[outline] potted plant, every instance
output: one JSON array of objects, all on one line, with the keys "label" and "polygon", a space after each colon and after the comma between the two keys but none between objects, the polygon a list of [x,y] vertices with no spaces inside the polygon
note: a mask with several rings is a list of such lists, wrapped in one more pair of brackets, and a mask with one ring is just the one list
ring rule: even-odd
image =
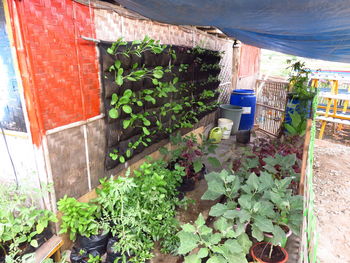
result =
[{"label": "potted plant", "polygon": [[150,161],[142,164],[139,169],[133,171],[135,175],[131,178],[129,169],[125,177],[111,178],[101,180],[101,188],[97,189],[97,198],[91,202],[99,208],[97,213],[109,220],[111,237],[108,242],[107,249],[107,262],[114,262],[114,260],[119,260],[119,262],[144,262],[148,260],[153,256],[151,252],[154,246],[154,242],[158,241],[163,251],[169,253],[175,250],[177,239],[175,235],[178,230],[178,223],[175,217],[176,207],[186,203],[186,201],[179,201],[177,197],[179,192],[175,189],[180,185],[181,180],[184,175],[184,168],[179,166],[172,170],[167,169],[167,163],[163,161]]},{"label": "potted plant", "polygon": [[109,222],[104,219],[99,212],[99,208],[96,204],[79,202],[74,198],[65,196],[60,200],[58,202],[58,210],[63,213],[60,233],[69,233],[69,238],[73,241],[75,241],[75,253],[71,253],[71,258],[75,257],[78,252],[83,251],[88,254],[92,254],[96,252],[101,256],[105,253],[108,240],[110,227],[109,226]]},{"label": "potted plant", "polygon": [[239,263],[247,263],[246,254],[248,254],[251,243],[247,234],[241,231],[235,231],[230,223],[224,218],[220,218],[214,222],[214,229],[205,225],[205,221],[201,213],[193,224],[188,223],[181,226],[182,230],[177,235],[180,240],[180,245],[178,249],[178,254],[185,256],[184,261],[185,263],[198,262],[215,262],[230,263],[234,262]]},{"label": "potted plant", "polygon": [[[300,114],[301,120],[302,122],[311,116],[311,107],[313,99],[316,93],[316,89],[309,84],[309,75],[312,71],[310,69],[305,67],[305,63],[303,62],[297,61],[287,68],[291,69],[288,88],[288,100],[287,104],[286,113],[285,124],[290,124],[292,120],[291,115],[292,113],[297,112]],[[291,64],[291,59],[286,62]]]},{"label": "potted plant", "polygon": [[[265,172],[261,173],[259,177],[252,172],[247,180],[241,183],[237,176],[231,175],[225,170],[220,173],[211,173],[205,176],[208,184],[208,189],[201,198],[204,200],[216,200],[221,196],[225,196],[224,202],[214,205],[210,210],[209,215],[217,217],[222,216],[241,229],[248,223],[252,230],[252,236],[259,241],[263,241],[265,237],[263,233],[271,233],[270,241],[275,244],[280,244],[285,243],[289,229],[298,233],[302,218],[302,198],[299,196],[292,196],[292,190],[287,188],[290,184],[291,178],[287,178],[280,180],[274,179],[272,175]],[[285,231],[286,227],[290,228]]]},{"label": "potted plant", "polygon": [[273,243],[264,242],[260,242],[253,245],[250,250],[250,253],[253,258],[254,262],[267,263],[284,263],[288,262],[289,256],[287,251],[283,248],[277,245],[271,244]]},{"label": "potted plant", "polygon": [[0,202],[0,261],[13,262],[24,262],[26,257],[37,248],[41,246],[52,235],[50,231],[46,232],[50,222],[57,222],[57,219],[53,212],[38,208],[36,204],[42,193],[33,189],[7,184],[3,184],[0,188],[0,193],[1,197]]},{"label": "potted plant", "polygon": [[169,163],[169,168],[174,169],[178,165],[185,168],[185,176],[183,180],[182,184],[179,189],[182,192],[192,191],[195,186],[195,182],[203,178],[205,173],[206,169],[204,162],[206,158],[213,166],[220,166],[220,162],[216,158],[207,156],[211,153],[215,153],[216,145],[210,143],[210,141],[204,140],[204,137],[202,135],[202,144],[199,143],[196,135],[192,134],[182,137],[180,133],[178,133],[174,136],[170,136],[171,149],[170,152],[167,148],[163,147],[159,151],[168,159]]}]

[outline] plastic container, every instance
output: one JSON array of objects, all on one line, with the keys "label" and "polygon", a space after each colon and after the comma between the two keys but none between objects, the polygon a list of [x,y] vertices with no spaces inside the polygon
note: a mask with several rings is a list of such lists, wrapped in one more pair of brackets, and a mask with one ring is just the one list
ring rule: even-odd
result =
[{"label": "plastic container", "polygon": [[248,89],[237,89],[232,92],[230,100],[230,104],[232,105],[241,106],[243,110],[239,127],[239,130],[248,130],[253,128],[254,122],[256,103],[256,98],[254,90]]},{"label": "plastic container", "polygon": [[223,104],[219,106],[220,110],[220,118],[224,118],[229,119],[233,121],[233,125],[232,127],[231,134],[233,134],[237,133],[240,124],[241,116],[243,111],[242,107],[228,104]]},{"label": "plastic container", "polygon": [[233,125],[233,121],[229,119],[225,118],[219,118],[218,121],[218,125],[220,129],[221,127],[222,133],[222,139],[229,139],[231,134],[231,132]]},{"label": "plastic container", "polygon": [[[258,246],[261,247],[266,248],[269,252],[271,244],[271,243],[264,242],[260,242],[253,245],[250,250],[250,253],[255,263],[256,262],[263,263],[272,262],[270,261],[265,261],[260,258],[260,255],[255,254],[255,250]],[[289,258],[288,252],[283,248],[278,246],[275,246],[276,249],[276,247],[283,253],[284,257],[284,258],[278,261],[273,261],[276,263],[287,263]]]},{"label": "plastic container", "polygon": [[306,118],[311,118],[312,112],[311,107],[312,109],[312,105],[313,99],[307,99],[301,100],[297,98],[293,98],[292,95],[289,94],[286,108],[285,123],[290,124],[292,120],[290,114],[293,114],[294,111],[298,112],[298,113]]},{"label": "plastic container", "polygon": [[250,141],[251,134],[251,130],[239,130],[236,135],[236,142],[239,143],[244,144],[248,144]]},{"label": "plastic container", "polygon": [[209,139],[212,140],[212,143],[220,143],[222,139],[223,135],[223,131],[222,128],[218,127],[214,127],[210,132],[209,135]]}]

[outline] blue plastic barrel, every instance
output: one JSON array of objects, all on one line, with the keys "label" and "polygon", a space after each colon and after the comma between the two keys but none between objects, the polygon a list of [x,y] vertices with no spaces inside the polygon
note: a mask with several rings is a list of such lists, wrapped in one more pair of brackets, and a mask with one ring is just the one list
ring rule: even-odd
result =
[{"label": "blue plastic barrel", "polygon": [[295,111],[297,112],[305,118],[311,118],[312,99],[300,101],[298,98],[289,97],[287,103],[285,118],[285,123],[290,124],[291,124],[292,120],[290,115],[294,113]]},{"label": "blue plastic barrel", "polygon": [[256,104],[256,98],[254,90],[248,89],[237,89],[232,92],[230,100],[230,104],[233,105],[240,106],[244,109],[243,110],[240,123],[239,130],[248,130],[253,128]]}]

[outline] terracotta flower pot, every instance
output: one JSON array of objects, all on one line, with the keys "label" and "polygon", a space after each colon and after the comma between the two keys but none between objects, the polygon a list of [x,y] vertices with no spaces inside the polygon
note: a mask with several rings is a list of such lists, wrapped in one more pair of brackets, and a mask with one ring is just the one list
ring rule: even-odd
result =
[{"label": "terracotta flower pot", "polygon": [[[286,246],[288,238],[292,235],[292,231],[287,227],[289,226],[284,225],[284,228],[286,229],[282,229],[286,232],[286,236],[279,245],[284,248]],[[265,235],[264,241],[266,242],[270,242],[273,237],[273,234],[271,233],[265,233],[264,231],[264,237]]]},{"label": "terracotta flower pot", "polygon": [[[268,257],[270,249],[271,243],[264,242],[260,242],[253,245],[250,250],[250,253],[253,258],[254,262],[265,263],[284,263],[288,262],[288,258],[289,258],[287,251],[283,248],[279,246],[274,246],[274,250],[272,254],[271,259],[269,258]],[[276,254],[279,253],[280,257],[279,256],[278,260]]]}]

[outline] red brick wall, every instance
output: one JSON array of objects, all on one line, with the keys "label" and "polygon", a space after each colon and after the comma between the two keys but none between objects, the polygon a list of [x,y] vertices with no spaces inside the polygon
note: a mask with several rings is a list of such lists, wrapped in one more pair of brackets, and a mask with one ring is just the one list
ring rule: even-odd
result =
[{"label": "red brick wall", "polygon": [[[12,24],[15,34],[15,39],[23,82],[31,126],[37,125],[42,133],[50,129],[98,115],[100,111],[100,91],[98,73],[98,63],[95,45],[80,38],[81,35],[94,37],[93,10],[70,0],[8,0]],[[35,115],[37,120],[31,119],[31,115]],[[23,43],[23,49],[21,52],[21,39]]]}]

